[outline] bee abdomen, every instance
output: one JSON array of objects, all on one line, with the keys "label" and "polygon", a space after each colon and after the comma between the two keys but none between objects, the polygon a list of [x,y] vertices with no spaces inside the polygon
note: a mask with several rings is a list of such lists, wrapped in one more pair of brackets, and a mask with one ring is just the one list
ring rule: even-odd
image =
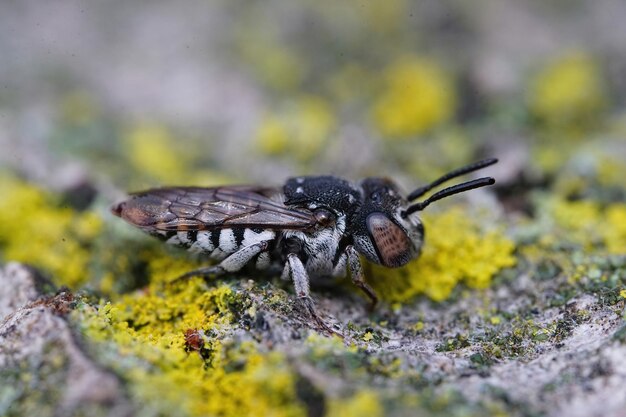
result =
[{"label": "bee abdomen", "polygon": [[233,253],[245,247],[264,241],[270,241],[276,238],[276,232],[272,230],[243,228],[226,228],[222,229],[199,231],[184,231],[172,232],[165,237],[166,243],[185,248],[192,252],[208,254],[212,258],[220,260]]}]

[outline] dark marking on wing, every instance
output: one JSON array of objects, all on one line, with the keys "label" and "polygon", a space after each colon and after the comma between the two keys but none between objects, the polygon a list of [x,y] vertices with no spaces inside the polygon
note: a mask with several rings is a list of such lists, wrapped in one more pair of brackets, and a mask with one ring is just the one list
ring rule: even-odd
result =
[{"label": "dark marking on wing", "polygon": [[233,227],[240,227],[270,229],[290,229],[305,230],[315,226],[316,221],[311,212],[305,209],[293,209],[283,205],[280,190],[275,188],[248,186],[229,186],[212,188],[188,187],[175,187],[154,189],[132,194],[129,199],[112,207],[112,212],[130,223],[147,231],[153,230],[168,231],[187,231],[212,230]]}]

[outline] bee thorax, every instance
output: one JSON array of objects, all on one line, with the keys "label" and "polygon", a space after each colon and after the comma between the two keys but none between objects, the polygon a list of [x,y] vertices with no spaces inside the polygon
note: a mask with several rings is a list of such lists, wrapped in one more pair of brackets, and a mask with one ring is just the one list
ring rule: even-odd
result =
[{"label": "bee thorax", "polygon": [[288,239],[295,239],[301,242],[301,253],[299,254],[303,260],[304,265],[307,272],[311,278],[333,275],[337,260],[339,258],[338,253],[341,250],[340,243],[345,233],[346,223],[345,216],[338,216],[335,226],[323,228],[311,233],[296,231],[285,231],[284,236]]}]

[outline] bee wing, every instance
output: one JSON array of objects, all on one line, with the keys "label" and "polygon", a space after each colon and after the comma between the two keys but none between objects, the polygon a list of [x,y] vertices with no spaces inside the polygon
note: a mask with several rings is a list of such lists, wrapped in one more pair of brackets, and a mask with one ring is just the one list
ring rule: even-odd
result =
[{"label": "bee wing", "polygon": [[212,188],[188,187],[175,187],[154,189],[132,194],[130,198],[112,208],[113,213],[134,225],[148,231],[208,230],[229,227],[259,227],[273,229],[307,229],[315,225],[315,219],[312,213],[305,209],[292,209],[284,206],[282,194],[279,189],[250,186],[227,186]]}]

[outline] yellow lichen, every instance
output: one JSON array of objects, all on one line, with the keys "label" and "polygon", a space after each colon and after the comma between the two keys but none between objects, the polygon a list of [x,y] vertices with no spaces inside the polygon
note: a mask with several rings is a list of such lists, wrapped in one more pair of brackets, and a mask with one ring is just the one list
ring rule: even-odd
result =
[{"label": "yellow lichen", "polygon": [[530,91],[529,104],[531,111],[542,121],[551,126],[560,127],[582,127],[592,122],[597,122],[597,117],[606,104],[606,95],[600,71],[594,59],[584,52],[574,52],[559,58],[540,72],[533,81]]},{"label": "yellow lichen", "polygon": [[358,392],[348,399],[336,399],[329,401],[329,408],[327,414],[328,417],[365,417],[381,417],[384,415],[383,408],[377,393],[374,391],[365,389]]},{"label": "yellow lichen", "polygon": [[341,355],[347,352],[351,353],[355,353],[358,349],[356,345],[352,345],[348,347],[344,346],[344,341],[338,336],[334,335],[331,337],[325,337],[315,333],[311,333],[307,338],[305,342],[310,349],[311,356],[314,360],[321,359],[329,355]]},{"label": "yellow lichen", "polygon": [[92,258],[90,247],[92,241],[102,230],[102,218],[92,211],[77,212],[63,205],[51,195],[34,186],[6,174],[0,180],[0,248],[4,259],[24,262],[43,269],[54,277],[56,284],[78,288],[90,279],[88,267]]},{"label": "yellow lichen", "polygon": [[305,162],[317,155],[328,141],[336,124],[335,118],[328,102],[318,97],[304,96],[297,100],[282,113],[267,116],[259,125],[256,136],[256,142],[260,151],[269,155],[286,155],[301,162]]},{"label": "yellow lichen", "polygon": [[424,223],[426,231],[426,240],[421,257],[400,269],[389,269],[378,266],[373,267],[373,276],[370,282],[386,301],[405,302],[419,294],[425,294],[434,300],[439,301],[446,299],[457,284],[464,283],[472,288],[484,288],[489,285],[493,276],[503,268],[513,266],[516,262],[513,252],[515,246],[513,242],[499,231],[482,232],[476,223],[472,221],[461,209],[454,209],[444,213],[424,215]]},{"label": "yellow lichen", "polygon": [[128,157],[132,166],[140,173],[145,174],[158,181],[171,183],[185,180],[188,169],[194,155],[187,149],[182,147],[181,142],[176,140],[165,127],[155,124],[144,124],[133,127],[122,139],[125,153]]},{"label": "yellow lichen", "polygon": [[279,118],[268,114],[262,121],[257,130],[257,141],[260,151],[269,155],[279,155],[287,152],[289,145],[290,136],[288,126]]},{"label": "yellow lichen", "polygon": [[[107,345],[125,359],[109,364],[128,379],[131,394],[137,402],[167,415],[196,416],[214,415],[227,416],[302,416],[306,414],[295,393],[295,377],[283,355],[277,352],[261,352],[251,341],[235,344],[222,334],[237,325],[229,306],[236,296],[229,286],[223,285],[207,289],[201,280],[191,280],[178,285],[164,286],[156,281],[145,290],[121,296],[116,302],[102,304],[97,310],[87,306],[77,312],[85,336],[97,343]],[[185,334],[190,329],[204,333],[202,352],[186,349]]]},{"label": "yellow lichen", "polygon": [[616,203],[609,206],[605,211],[605,221],[600,223],[599,227],[601,228],[604,241],[608,252],[614,254],[622,254],[626,253],[626,204],[620,203]]},{"label": "yellow lichen", "polygon": [[592,233],[600,213],[600,206],[595,202],[587,200],[573,201],[568,201],[561,199],[554,199],[551,207],[553,212],[556,223],[563,228],[574,231],[578,231],[584,234]]},{"label": "yellow lichen", "polygon": [[553,173],[561,169],[566,162],[570,157],[568,150],[559,145],[557,140],[552,145],[543,140],[541,144],[542,145],[533,147],[531,151],[532,155],[531,159],[538,168],[546,172]]},{"label": "yellow lichen", "polygon": [[179,257],[174,257],[166,253],[169,248],[162,246],[156,251],[153,249],[148,249],[143,252],[138,253],[139,257],[146,260],[147,264],[147,273],[152,283],[157,284],[170,284],[175,278],[180,276],[189,271],[207,265],[206,259],[203,265],[201,260],[195,260],[186,253]]},{"label": "yellow lichen", "polygon": [[603,186],[612,187],[610,186],[622,187],[624,183],[624,178],[626,178],[626,163],[620,155],[616,153],[609,155],[603,154],[598,156],[596,172],[596,177],[599,184]]},{"label": "yellow lichen", "polygon": [[340,104],[353,103],[358,101],[371,92],[374,83],[371,80],[376,76],[366,68],[354,62],[351,62],[339,68],[326,79],[325,86],[331,95],[333,102]]},{"label": "yellow lichen", "polygon": [[185,183],[190,185],[204,187],[210,187],[221,186],[230,184],[239,183],[240,181],[233,177],[216,170],[208,169],[200,169],[191,171]]},{"label": "yellow lichen", "polygon": [[380,0],[363,3],[356,0],[352,0],[350,3],[352,13],[358,13],[362,15],[361,19],[366,23],[368,31],[370,28],[380,34],[398,30],[398,22],[408,14],[409,2],[406,0]]},{"label": "yellow lichen", "polygon": [[[64,285],[76,290],[86,285],[112,297],[118,285],[125,285],[119,274],[125,274],[125,278],[138,278],[129,276],[131,267],[139,265],[146,269],[153,282],[162,284],[190,270],[207,264],[186,256],[172,256],[172,249],[160,244],[152,238],[136,232],[140,240],[135,242],[135,251],[115,250],[118,246],[130,243],[111,236],[103,238],[103,234],[108,231],[100,213],[92,210],[78,211],[64,205],[58,197],[33,185],[5,174],[0,180],[0,251],[3,259],[23,262],[39,268],[50,275],[56,285]],[[115,219],[116,226],[120,220]]]},{"label": "yellow lichen", "polygon": [[385,138],[402,139],[422,134],[450,119],[454,113],[456,99],[453,83],[440,66],[432,60],[410,56],[397,61],[386,70],[384,75],[386,82],[385,90],[377,100],[373,109],[373,116],[375,124]]},{"label": "yellow lichen", "polygon": [[[285,42],[280,37],[275,31],[259,31],[237,30],[237,45],[244,60],[248,62],[250,68],[262,83],[278,91],[288,91],[296,88],[306,74],[307,67],[302,56],[298,54]],[[257,26],[259,17],[254,7],[250,7],[251,14],[247,17],[250,22],[250,26]],[[241,21],[245,30],[246,18]]]},{"label": "yellow lichen", "polygon": [[[569,201],[556,197],[547,200],[542,211],[551,218],[558,227],[556,231],[559,242],[566,241],[580,245],[587,251],[591,251],[595,248],[604,248],[608,253],[615,254],[624,253],[626,246],[626,203],[614,203],[604,207],[597,202],[589,200]],[[552,235],[545,235],[542,244],[549,245],[556,237]]]},{"label": "yellow lichen", "polygon": [[[351,35],[340,40],[340,44],[345,45],[351,44],[352,56],[341,53],[341,58],[336,61],[354,60],[361,59],[361,57],[371,55],[371,50],[377,46],[387,46],[392,36],[396,36],[405,29],[405,22],[410,13],[410,2],[406,0],[375,0],[364,2],[357,0],[346,0],[341,2],[326,1],[301,2],[300,5],[316,13],[316,19],[322,19],[325,30],[329,33],[343,33],[349,26]],[[384,52],[394,51],[398,49],[397,45]],[[360,42],[352,43],[360,39]]]},{"label": "yellow lichen", "polygon": [[450,171],[464,165],[469,160],[473,158],[475,144],[471,137],[464,131],[458,128],[447,128],[439,130],[427,139],[425,137],[425,146],[415,146],[409,142],[403,148],[398,146],[398,158],[411,174],[416,177],[426,181],[441,176]]}]

